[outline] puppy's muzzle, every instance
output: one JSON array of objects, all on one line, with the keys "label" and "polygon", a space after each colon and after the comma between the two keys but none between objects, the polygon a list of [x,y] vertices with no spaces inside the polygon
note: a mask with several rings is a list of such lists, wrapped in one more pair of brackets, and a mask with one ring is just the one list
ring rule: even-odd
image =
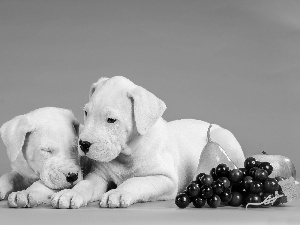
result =
[{"label": "puppy's muzzle", "polygon": [[79,140],[79,144],[82,151],[86,154],[88,152],[91,145],[91,143],[87,141],[85,141]]}]

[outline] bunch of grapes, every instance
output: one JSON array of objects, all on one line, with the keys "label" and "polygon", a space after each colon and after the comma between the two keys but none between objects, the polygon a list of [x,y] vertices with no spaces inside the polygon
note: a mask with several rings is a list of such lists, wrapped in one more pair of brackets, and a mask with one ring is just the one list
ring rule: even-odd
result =
[{"label": "bunch of grapes", "polygon": [[[281,196],[283,193],[278,182],[285,179],[281,177],[271,178],[268,176],[273,172],[273,168],[271,164],[267,162],[261,162],[257,161],[252,157],[248,157],[244,163],[244,168],[234,169],[230,170],[226,164],[219,164],[216,168],[212,168],[209,174],[201,173],[197,175],[195,180],[190,183],[183,192],[178,194],[175,199],[175,204],[180,208],[186,208],[191,202],[197,208],[202,208],[207,203],[212,208],[217,208],[221,204],[233,206],[237,207],[242,205],[245,206],[249,203],[261,203],[269,196],[274,197],[276,190]],[[267,204],[269,205],[262,204],[261,207],[270,207],[271,205],[276,206],[286,202],[284,196],[279,198],[272,204]],[[253,207],[260,207],[257,205],[250,205]]]}]

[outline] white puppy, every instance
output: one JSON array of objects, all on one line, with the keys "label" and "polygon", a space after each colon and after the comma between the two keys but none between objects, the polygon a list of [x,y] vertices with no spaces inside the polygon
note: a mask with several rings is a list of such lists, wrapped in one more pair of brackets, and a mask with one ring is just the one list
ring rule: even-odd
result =
[{"label": "white puppy", "polygon": [[[90,93],[90,101],[85,107],[85,125],[80,135],[79,140],[81,151],[88,157],[94,160],[92,171],[89,175],[70,190],[64,190],[55,194],[52,198],[52,206],[59,208],[77,208],[93,201],[101,199],[99,207],[126,207],[137,202],[173,199],[179,191],[183,190],[192,179],[195,174],[201,152],[207,141],[207,131],[210,123],[190,119],[167,122],[161,117],[166,108],[164,102],[148,91],[123,77],[114,77],[110,79],[102,78],[92,86]],[[225,148],[229,156],[237,166],[243,166],[245,157],[239,144],[231,132],[217,125],[213,125],[211,131],[211,138]],[[105,193],[107,186],[111,182],[115,183],[118,187]]]},{"label": "white puppy", "polygon": [[8,156],[11,162],[12,172],[3,175],[0,179],[0,200],[7,199],[10,207],[32,207],[46,202],[56,190],[60,190],[66,188],[70,188],[83,178],[79,164],[79,157],[77,148],[79,124],[70,110],[57,108],[48,107],[36,110],[24,115],[18,116],[7,122],[0,129],[2,139],[7,149]]}]

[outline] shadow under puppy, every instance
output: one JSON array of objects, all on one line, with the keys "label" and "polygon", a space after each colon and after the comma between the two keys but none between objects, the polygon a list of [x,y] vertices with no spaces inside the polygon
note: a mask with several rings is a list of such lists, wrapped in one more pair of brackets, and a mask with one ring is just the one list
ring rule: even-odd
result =
[{"label": "shadow under puppy", "polygon": [[50,198],[55,191],[67,188],[70,188],[82,179],[82,173],[80,168],[78,151],[77,148],[79,128],[80,125],[70,110],[52,107],[48,107],[35,110],[27,114],[18,116],[2,125],[0,130],[2,139],[7,149],[8,156],[11,162],[12,171],[0,177],[0,200],[7,199],[9,207],[33,207],[43,203],[47,203]]},{"label": "shadow under puppy", "polygon": [[[52,200],[53,207],[60,208],[77,208],[90,202],[100,200],[100,207],[127,207],[132,204],[139,202],[174,199],[177,193],[185,188],[191,182],[196,171],[201,153],[207,142],[207,131],[210,124],[201,120],[186,119],[167,122],[161,117],[166,108],[165,103],[153,94],[123,77],[114,77],[112,78],[102,78],[91,87],[89,103],[85,105],[85,122],[79,138],[80,152],[93,160],[92,171],[81,181],[71,189],[61,191],[53,195]],[[242,167],[245,158],[240,145],[231,132],[214,124],[211,129],[211,139],[226,149],[228,155],[237,166]],[[106,192],[107,186],[112,182],[116,184],[117,188]]]}]

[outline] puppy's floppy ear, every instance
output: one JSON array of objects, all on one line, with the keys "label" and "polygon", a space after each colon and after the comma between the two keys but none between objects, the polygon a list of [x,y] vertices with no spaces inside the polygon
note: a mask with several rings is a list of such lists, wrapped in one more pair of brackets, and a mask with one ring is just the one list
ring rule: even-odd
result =
[{"label": "puppy's floppy ear", "polygon": [[75,117],[72,111],[68,109],[60,109],[64,111],[63,112],[67,115],[68,119],[70,119],[74,128],[75,132],[77,136],[79,135],[80,131],[82,125],[79,122]]},{"label": "puppy's floppy ear", "polygon": [[148,131],[162,115],[166,108],[166,106],[164,102],[158,98],[153,94],[145,89],[139,86],[137,86],[137,87],[130,91],[129,90],[128,96],[133,99],[134,118],[136,123],[136,125],[138,132],[142,135],[148,132]]},{"label": "puppy's floppy ear", "polygon": [[95,83],[93,83],[90,89],[90,93],[89,98],[91,98],[91,97],[95,91],[97,86],[102,83],[103,84],[106,80],[110,79],[106,77],[103,77],[101,78]]},{"label": "puppy's floppy ear", "polygon": [[26,135],[26,134],[31,132],[34,131],[34,127],[32,123],[29,120],[28,116],[26,115],[22,115],[16,117],[9,121],[3,124],[1,128],[0,127],[1,135],[2,139],[7,149],[7,153],[9,158],[11,162],[15,161],[21,151],[25,141]]},{"label": "puppy's floppy ear", "polygon": [[76,135],[79,136],[80,130],[80,124],[75,118],[72,122],[73,126],[75,130]]}]

